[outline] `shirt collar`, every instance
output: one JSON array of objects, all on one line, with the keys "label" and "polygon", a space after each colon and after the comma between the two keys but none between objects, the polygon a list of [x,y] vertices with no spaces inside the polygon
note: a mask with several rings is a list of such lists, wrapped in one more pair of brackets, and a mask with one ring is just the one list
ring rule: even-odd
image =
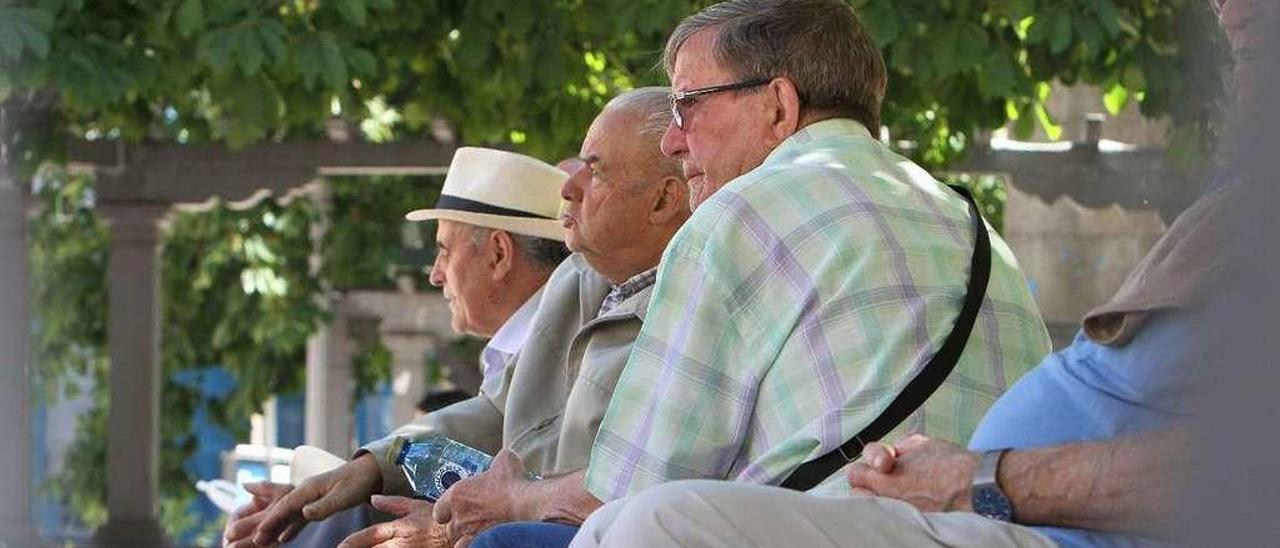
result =
[{"label": "shirt collar", "polygon": [[782,142],[769,153],[764,162],[766,164],[776,161],[785,161],[795,152],[797,148],[806,147],[814,142],[836,136],[844,138],[848,138],[851,133],[861,137],[872,139],[873,137],[868,129],[860,123],[852,119],[846,118],[832,118],[810,124],[802,128]]},{"label": "shirt collar", "polygon": [[655,283],[657,272],[656,266],[633,276],[620,284],[613,285],[611,290],[606,296],[596,317],[603,316],[623,301]]},{"label": "shirt collar", "polygon": [[529,333],[532,318],[537,309],[537,304],[540,299],[540,293],[535,293],[501,326],[485,347],[510,355],[518,353],[522,347]]}]

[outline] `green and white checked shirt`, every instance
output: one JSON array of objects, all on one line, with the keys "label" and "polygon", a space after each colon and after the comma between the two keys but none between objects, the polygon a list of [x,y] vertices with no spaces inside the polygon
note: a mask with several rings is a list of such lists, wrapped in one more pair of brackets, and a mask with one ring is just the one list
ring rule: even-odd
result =
[{"label": "green and white checked shirt", "polygon": [[[827,452],[865,428],[933,355],[952,328],[964,297],[973,247],[972,227],[966,202],[919,167],[889,150],[853,120],[838,119],[812,124],[780,144],[759,167],[729,183],[703,203],[670,243],[662,259],[648,317],[617,386],[593,448],[585,487],[604,502],[665,482],[696,477],[776,485],[800,464]],[[1017,378],[1048,354],[1051,343],[1023,276],[1006,244],[992,231],[992,271],[987,295],[959,365],[923,407],[889,436],[889,440],[915,431],[964,444],[990,405]]]}]

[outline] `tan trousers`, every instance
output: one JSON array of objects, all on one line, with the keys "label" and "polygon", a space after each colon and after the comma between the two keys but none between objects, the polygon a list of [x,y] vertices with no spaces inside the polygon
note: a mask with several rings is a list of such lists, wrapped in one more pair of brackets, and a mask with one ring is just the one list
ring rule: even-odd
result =
[{"label": "tan trousers", "polygon": [[611,502],[592,514],[572,543],[571,548],[608,547],[666,547],[859,547],[864,546],[1042,548],[1054,548],[1054,543],[1030,528],[992,520],[970,513],[925,513],[904,502],[887,498],[858,496],[826,498],[774,487],[700,480],[675,482],[652,488],[632,497]]}]

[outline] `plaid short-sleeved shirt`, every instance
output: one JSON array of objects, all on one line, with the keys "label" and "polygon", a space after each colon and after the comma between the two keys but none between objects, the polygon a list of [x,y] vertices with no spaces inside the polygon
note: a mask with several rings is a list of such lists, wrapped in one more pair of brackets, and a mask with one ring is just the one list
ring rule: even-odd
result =
[{"label": "plaid short-sleeved shirt", "polygon": [[[853,120],[838,119],[812,124],[780,144],[759,167],[726,185],[703,203],[670,243],[662,260],[648,316],[617,387],[595,442],[586,480],[587,489],[602,500],[613,500],[666,481],[704,477],[776,485],[800,464],[834,449],[872,421],[931,357],[952,328],[964,297],[973,247],[972,227],[966,202],[919,167],[889,150]],[[1050,340],[1023,276],[1006,244],[992,231],[992,271],[987,295],[961,360],[943,386],[889,438],[916,431],[963,444],[995,398],[1050,350]]]}]

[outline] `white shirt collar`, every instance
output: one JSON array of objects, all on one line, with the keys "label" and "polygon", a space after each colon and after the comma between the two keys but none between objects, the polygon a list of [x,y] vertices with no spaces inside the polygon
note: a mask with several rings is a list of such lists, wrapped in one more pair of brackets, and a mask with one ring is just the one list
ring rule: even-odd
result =
[{"label": "white shirt collar", "polygon": [[489,379],[501,377],[505,365],[510,358],[519,353],[528,336],[540,296],[540,291],[532,296],[502,325],[486,345],[482,353],[484,383],[488,385]]}]

